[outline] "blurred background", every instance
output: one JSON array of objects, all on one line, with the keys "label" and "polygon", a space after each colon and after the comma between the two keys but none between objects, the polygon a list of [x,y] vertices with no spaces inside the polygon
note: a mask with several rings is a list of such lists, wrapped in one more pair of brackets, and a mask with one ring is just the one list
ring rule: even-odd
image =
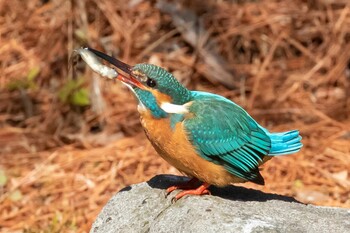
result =
[{"label": "blurred background", "polygon": [[208,91],[225,96],[243,107],[262,125],[273,131],[300,129],[304,145],[300,153],[273,159],[261,168],[267,184],[263,187],[247,183],[242,186],[294,197],[304,203],[350,208],[350,4],[348,0],[250,0],[167,1],[123,0],[28,0],[0,0],[0,232],[87,232],[98,213],[111,196],[125,186],[146,180],[160,173],[180,174],[158,156],[144,135],[139,121],[134,96],[119,83],[106,80],[95,74],[82,62],[69,70],[69,59],[74,49],[86,45],[105,52],[131,64],[144,62],[159,65],[170,71],[190,89]]}]

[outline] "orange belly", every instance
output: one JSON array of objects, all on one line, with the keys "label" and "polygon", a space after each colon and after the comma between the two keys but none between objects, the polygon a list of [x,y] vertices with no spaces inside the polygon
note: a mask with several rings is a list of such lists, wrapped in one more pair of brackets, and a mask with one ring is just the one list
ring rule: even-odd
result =
[{"label": "orange belly", "polygon": [[202,158],[196,151],[193,145],[189,141],[183,126],[182,122],[177,123],[174,128],[171,128],[169,119],[165,118],[157,119],[153,118],[149,112],[145,111],[141,113],[141,122],[145,130],[147,136],[156,150],[166,161],[179,170],[189,176],[198,178],[200,180],[207,183],[218,186],[225,186],[232,183],[245,182],[243,179],[236,177],[228,172],[221,166],[208,161]]}]

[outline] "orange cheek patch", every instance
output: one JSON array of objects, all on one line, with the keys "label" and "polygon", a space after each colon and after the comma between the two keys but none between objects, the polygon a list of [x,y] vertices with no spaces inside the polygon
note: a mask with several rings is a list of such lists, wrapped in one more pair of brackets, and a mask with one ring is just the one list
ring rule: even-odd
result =
[{"label": "orange cheek patch", "polygon": [[157,90],[151,90],[149,91],[153,94],[156,99],[159,106],[163,103],[166,102],[170,103],[172,102],[172,98],[169,96],[165,94],[160,92]]}]

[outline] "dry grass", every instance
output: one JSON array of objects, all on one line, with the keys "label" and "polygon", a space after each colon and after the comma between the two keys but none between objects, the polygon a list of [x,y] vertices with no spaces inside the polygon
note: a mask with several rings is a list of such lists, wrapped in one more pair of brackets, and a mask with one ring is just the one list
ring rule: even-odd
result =
[{"label": "dry grass", "polygon": [[[264,187],[244,184],[261,190],[293,196],[302,202],[333,206],[350,207],[350,12],[350,4],[346,0],[282,1],[205,1],[183,1],[179,3],[133,0],[128,2],[107,0],[74,1],[54,0],[9,1],[1,0],[0,5],[0,183],[0,232],[87,232],[97,214],[109,198],[122,187],[149,179],[157,173],[178,173],[160,159],[143,135],[135,105],[130,93],[119,84],[97,78],[87,69],[78,66],[77,74],[84,77],[92,99],[91,105],[87,107],[72,106],[59,100],[59,91],[72,77],[67,68],[72,49],[88,44],[92,47],[109,52],[128,63],[148,62],[166,67],[189,88],[214,92],[226,96],[247,109],[261,124],[274,131],[299,128],[305,145],[299,154],[273,159],[263,167],[263,176],[267,179]],[[33,82],[26,77],[35,70],[40,71]]]}]

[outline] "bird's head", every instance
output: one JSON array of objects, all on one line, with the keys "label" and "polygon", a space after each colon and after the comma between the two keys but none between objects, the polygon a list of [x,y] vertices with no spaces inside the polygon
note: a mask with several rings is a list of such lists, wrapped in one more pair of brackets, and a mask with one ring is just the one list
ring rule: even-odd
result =
[{"label": "bird's head", "polygon": [[191,97],[191,92],[178,82],[176,78],[170,73],[164,69],[158,66],[150,64],[137,64],[133,66],[124,63],[99,51],[89,48],[89,50],[99,57],[105,60],[119,69],[123,71],[126,75],[118,73],[117,79],[121,81],[131,89],[137,97],[140,102],[140,107],[150,110],[154,117],[160,118],[161,117],[165,117],[170,113],[179,113],[185,109],[181,110],[181,106],[189,102]]}]

